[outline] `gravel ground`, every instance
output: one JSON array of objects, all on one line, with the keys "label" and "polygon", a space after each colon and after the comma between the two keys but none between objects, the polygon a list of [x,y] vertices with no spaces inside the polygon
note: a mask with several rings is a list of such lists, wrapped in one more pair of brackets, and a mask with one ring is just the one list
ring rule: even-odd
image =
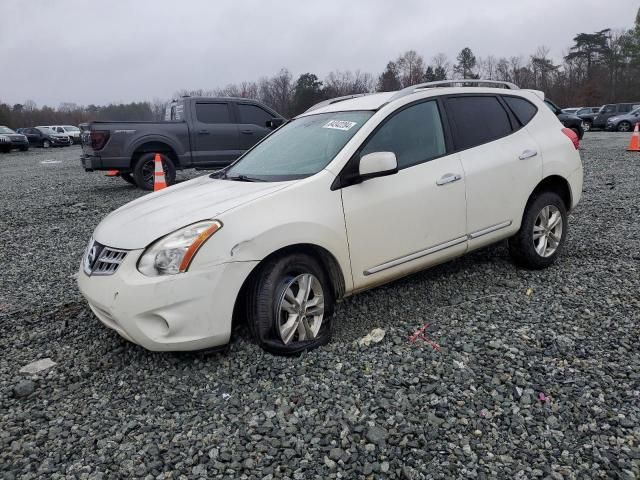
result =
[{"label": "gravel ground", "polygon": [[[585,175],[584,199],[570,218],[570,237],[559,263],[544,272],[516,270],[502,244],[343,301],[338,307],[332,344],[294,359],[268,356],[240,333],[226,354],[155,354],[128,343],[101,325],[91,314],[76,289],[74,275],[90,232],[105,214],[142,193],[121,180],[81,171],[78,147],[0,155],[0,352],[0,478],[255,478],[259,479],[364,478],[640,478],[640,290],[639,154],[625,152],[628,135],[588,132],[582,146]],[[58,364],[37,376],[18,372],[25,364],[48,357]],[[362,347],[354,342],[377,326],[387,332],[382,342]],[[428,340],[409,341],[409,336],[425,323]]]}]

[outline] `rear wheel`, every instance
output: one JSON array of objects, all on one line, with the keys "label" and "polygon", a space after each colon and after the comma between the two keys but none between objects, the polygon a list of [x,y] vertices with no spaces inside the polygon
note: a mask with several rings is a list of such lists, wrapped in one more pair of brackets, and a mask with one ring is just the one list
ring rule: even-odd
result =
[{"label": "rear wheel", "polygon": [[50,148],[51,144],[49,140],[44,140],[42,143],[42,147],[45,148]]},{"label": "rear wheel", "polygon": [[554,192],[543,192],[530,200],[526,208],[520,230],[516,235],[509,239],[509,247],[510,253],[515,263],[526,268],[535,269],[545,268],[553,264],[560,252],[566,240],[568,225],[566,207],[562,199]]},{"label": "rear wheel", "polygon": [[[155,165],[155,153],[146,153],[139,158],[134,168],[133,177],[134,175],[135,183],[139,188],[146,190],[153,190]],[[175,183],[176,171],[173,161],[166,154],[160,154],[161,159],[165,176],[165,181],[168,187],[169,186]]]},{"label": "rear wheel", "polygon": [[332,287],[322,267],[314,258],[302,253],[296,253],[268,261],[260,270],[248,293],[247,304],[248,323],[253,337],[262,348],[269,352],[283,355],[299,353],[326,344],[330,339],[331,327],[330,318],[333,312],[334,297]]},{"label": "rear wheel", "polygon": [[618,132],[629,132],[631,129],[631,123],[627,121],[623,121],[619,123],[617,129]]},{"label": "rear wheel", "polygon": [[584,121],[586,122],[583,122],[583,130],[586,132],[590,131],[592,127],[592,123],[588,121]]}]

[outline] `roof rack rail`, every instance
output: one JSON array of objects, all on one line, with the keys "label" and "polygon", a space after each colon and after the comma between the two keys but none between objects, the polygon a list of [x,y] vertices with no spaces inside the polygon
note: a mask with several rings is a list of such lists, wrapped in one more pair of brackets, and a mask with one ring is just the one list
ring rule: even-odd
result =
[{"label": "roof rack rail", "polygon": [[323,107],[336,103],[354,98],[370,95],[370,93],[361,93],[359,94],[355,94],[347,95],[326,100],[313,105],[304,112],[305,113],[316,110]]},{"label": "roof rack rail", "polygon": [[502,81],[479,79],[461,79],[457,80],[445,80],[422,83],[410,86],[398,91],[395,95],[391,97],[387,103],[411,94],[419,90],[429,88],[460,85],[465,86],[468,84],[498,86],[508,89],[515,90],[519,90],[518,86],[510,82]]}]

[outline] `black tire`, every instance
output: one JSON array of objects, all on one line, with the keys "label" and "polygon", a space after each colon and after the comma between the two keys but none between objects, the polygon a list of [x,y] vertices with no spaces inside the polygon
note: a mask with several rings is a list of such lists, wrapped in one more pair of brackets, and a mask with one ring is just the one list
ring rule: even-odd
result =
[{"label": "black tire", "polygon": [[[134,168],[133,175],[136,185],[143,190],[153,190],[154,176],[153,174],[155,166],[154,161],[156,153],[146,153],[139,158]],[[165,175],[165,179],[167,186],[169,186],[175,183],[176,171],[173,161],[166,154],[160,154]]]},{"label": "black tire", "polygon": [[594,127],[592,127],[592,122],[588,121],[584,121],[583,124],[583,128],[584,132],[592,131],[590,130]]},{"label": "black tire", "polygon": [[[546,268],[553,264],[562,250],[567,237],[568,228],[567,213],[566,207],[562,199],[558,194],[551,192],[543,192],[531,198],[527,204],[520,229],[514,236],[509,239],[509,252],[514,262],[519,266],[533,270]],[[554,253],[546,257],[541,255],[535,249],[533,233],[537,217],[545,206],[554,206],[559,210],[562,220],[562,231],[558,245]]]},{"label": "black tire", "polygon": [[44,140],[42,143],[42,147],[45,148],[50,148],[51,146],[51,142],[48,140]]},{"label": "black tire", "polygon": [[627,132],[631,131],[632,127],[630,122],[626,121],[623,121],[618,124],[617,129],[618,132]]},{"label": "black tire", "polygon": [[11,149],[11,147],[0,147],[0,152],[3,153],[10,153]]},{"label": "black tire", "polygon": [[133,185],[137,185],[136,182],[135,178],[133,177],[131,173],[125,172],[127,173],[120,173],[120,177],[128,183]]},{"label": "black tire", "polygon": [[[331,317],[333,313],[334,299],[333,288],[321,264],[312,257],[301,252],[268,260],[257,273],[252,284],[248,287],[246,302],[247,323],[252,336],[261,347],[268,352],[281,355],[291,355],[316,348],[329,342],[331,335]],[[315,338],[306,340],[293,339],[286,345],[281,338],[278,329],[278,323],[280,319],[279,304],[285,289],[291,280],[302,274],[312,274],[319,282],[322,288],[324,303],[324,313],[320,328]]]},{"label": "black tire", "polygon": [[29,150],[29,146],[28,145],[26,146],[22,146],[18,149],[23,152],[24,152]]}]

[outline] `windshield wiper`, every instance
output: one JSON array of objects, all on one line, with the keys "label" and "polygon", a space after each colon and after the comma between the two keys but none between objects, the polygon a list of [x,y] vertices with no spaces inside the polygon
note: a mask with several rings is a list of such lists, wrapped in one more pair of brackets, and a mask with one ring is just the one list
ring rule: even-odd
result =
[{"label": "windshield wiper", "polygon": [[240,174],[242,175],[232,176],[225,175],[223,178],[230,180],[248,182],[265,182],[266,180],[261,179]]}]

